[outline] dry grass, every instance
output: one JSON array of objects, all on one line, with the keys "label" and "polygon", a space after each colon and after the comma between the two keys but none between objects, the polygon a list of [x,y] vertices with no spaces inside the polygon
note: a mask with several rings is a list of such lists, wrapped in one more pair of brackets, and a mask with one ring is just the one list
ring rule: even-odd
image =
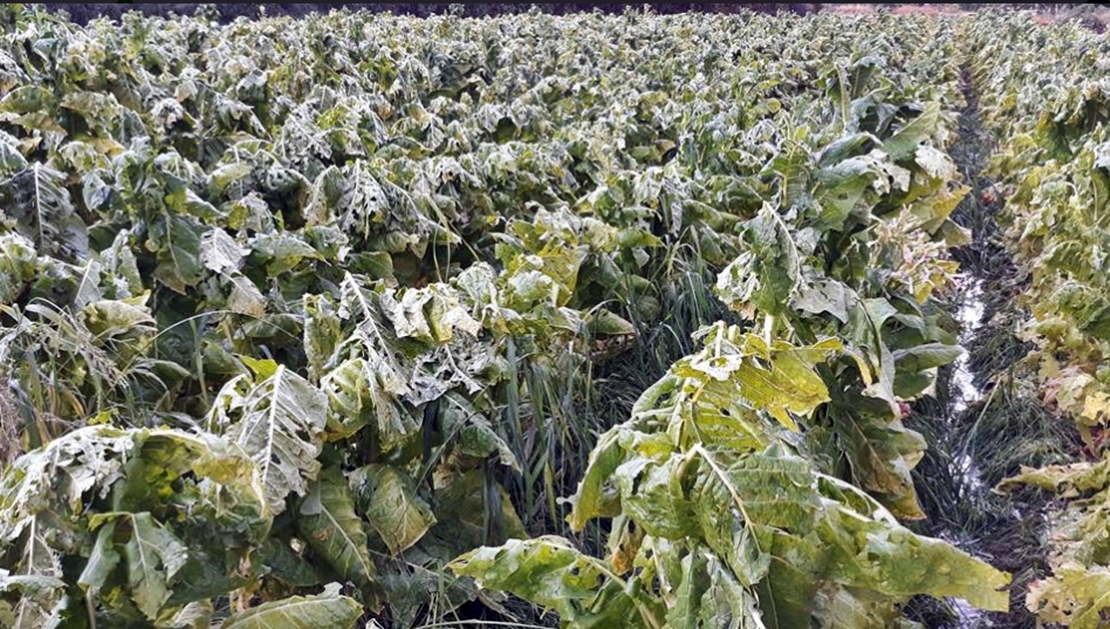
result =
[{"label": "dry grass", "polygon": [[892,13],[898,15],[927,15],[931,16],[940,15],[961,15],[969,13],[954,4],[937,4],[917,5],[908,4],[901,5],[893,9]]},{"label": "dry grass", "polygon": [[[892,15],[959,15],[968,13],[954,4],[933,4],[925,5],[906,4],[898,6],[891,10]],[[851,15],[864,15],[874,13],[877,9],[878,5],[860,4],[825,4],[825,10],[838,14]]]},{"label": "dry grass", "polygon": [[20,413],[20,410],[7,382],[0,380],[0,467],[5,467],[22,453],[22,447],[21,436],[24,423]]},{"label": "dry grass", "polygon": [[876,8],[872,5],[864,4],[825,4],[825,10],[838,14],[853,15],[860,15],[874,13]]}]

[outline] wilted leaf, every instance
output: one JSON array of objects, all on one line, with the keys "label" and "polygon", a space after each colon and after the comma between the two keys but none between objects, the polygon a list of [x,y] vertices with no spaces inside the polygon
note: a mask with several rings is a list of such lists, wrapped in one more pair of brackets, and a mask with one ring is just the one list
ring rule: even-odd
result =
[{"label": "wilted leaf", "polygon": [[399,554],[419,541],[437,520],[430,508],[417,493],[409,480],[401,471],[386,465],[370,465],[354,471],[349,477],[352,488],[358,498],[360,509],[366,516],[371,526],[393,554]]},{"label": "wilted leaf", "polygon": [[136,604],[150,620],[157,618],[164,604],[171,595],[172,580],[188,559],[188,549],[176,536],[146,512],[128,515],[125,521],[130,527],[130,537],[123,548],[132,595]]},{"label": "wilted leaf", "polygon": [[298,504],[295,514],[298,529],[314,551],[327,561],[336,573],[365,589],[378,588],[378,573],[369,555],[367,536],[363,529],[363,522],[355,512],[354,500],[341,471],[336,468],[327,468],[312,485],[308,494]]},{"label": "wilted leaf", "polygon": [[800,264],[798,249],[786,225],[775,209],[765,205],[757,217],[745,223],[743,237],[744,253],[719,274],[716,286],[717,295],[733,309],[744,312],[753,307],[766,314],[775,315],[781,313],[799,284]]},{"label": "wilted leaf", "polygon": [[180,215],[167,216],[159,225],[155,232],[159,240],[157,253],[158,265],[154,271],[154,277],[176,292],[184,294],[203,279],[206,270],[201,261],[201,237],[204,230],[200,223],[193,217]]},{"label": "wilted leaf", "polygon": [[220,629],[271,629],[278,627],[293,629],[351,629],[362,614],[362,610],[358,603],[351,598],[340,596],[338,584],[332,584],[326,588],[324,593],[316,596],[296,596],[280,600],[268,602],[231,616],[220,625]]},{"label": "wilted leaf", "polygon": [[10,304],[22,293],[28,283],[35,277],[37,266],[36,250],[32,242],[18,234],[5,234],[0,236],[0,302]]},{"label": "wilted leaf", "polygon": [[244,376],[235,377],[224,386],[210,416],[216,424],[224,426],[227,437],[240,446],[258,466],[271,510],[276,514],[285,510],[285,498],[290,492],[305,496],[309,481],[315,478],[320,468],[317,458],[321,450],[326,418],[327,399],[319,390],[284,366],[278,366],[273,376],[253,382]]},{"label": "wilted leaf", "polygon": [[202,236],[200,242],[200,258],[205,267],[212,271],[219,273],[229,273],[239,269],[242,259],[247,255],[248,251],[240,245],[222,229],[211,229]]},{"label": "wilted leaf", "polygon": [[18,231],[31,240],[41,252],[49,253],[66,260],[79,260],[88,256],[88,236],[85,224],[76,213],[68,191],[65,187],[64,175],[42,164],[33,163],[0,185],[0,198],[4,203],[4,212],[15,219]]},{"label": "wilted leaf", "polygon": [[498,548],[481,548],[464,555],[450,564],[449,568],[457,574],[474,577],[481,587],[508,591],[557,612],[562,622],[578,626],[662,627],[661,604],[647,597],[645,592],[630,596],[623,583],[613,579],[611,570],[600,561],[581,554],[564,538],[550,536],[525,541],[513,540]]}]

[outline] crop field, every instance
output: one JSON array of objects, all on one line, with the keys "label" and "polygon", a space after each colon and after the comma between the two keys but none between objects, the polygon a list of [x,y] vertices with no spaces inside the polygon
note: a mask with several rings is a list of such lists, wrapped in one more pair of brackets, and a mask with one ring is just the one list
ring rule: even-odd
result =
[{"label": "crop field", "polygon": [[14,629],[426,629],[506,627],[752,629],[1110,627],[1110,154],[1110,40],[1079,22],[1018,11],[823,11],[809,15],[597,13],[409,17],[354,11],[219,22],[212,10],[168,18],[131,13],[82,25],[30,5],[3,5],[0,21],[0,627]]}]

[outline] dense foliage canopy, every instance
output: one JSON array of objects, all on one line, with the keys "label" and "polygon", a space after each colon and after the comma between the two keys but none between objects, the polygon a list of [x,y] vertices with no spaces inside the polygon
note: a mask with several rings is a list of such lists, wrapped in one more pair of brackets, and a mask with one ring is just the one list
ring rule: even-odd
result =
[{"label": "dense foliage canopy", "polygon": [[[553,610],[567,627],[887,627],[897,623],[910,596],[960,597],[984,609],[1006,609],[1008,576],[943,541],[914,534],[900,523],[924,518],[911,475],[927,444],[902,422],[908,403],[933,392],[940,369],[958,359],[957,325],[940,300],[957,270],[946,251],[968,237],[949,217],[968,190],[947,152],[960,104],[960,45],[992,28],[1028,33],[1022,22],[903,16],[605,15],[408,18],[352,12],[218,24],[210,15],[168,19],[131,14],[82,26],[16,4],[0,13],[0,332],[0,410],[15,451],[0,483],[0,625],[15,627],[349,627],[361,616],[405,628],[477,601],[511,618],[503,590]],[[1040,259],[1066,261],[1063,231],[1036,231],[1052,212],[1086,212],[1098,227],[1098,207],[1059,209],[1045,191],[1085,195],[1081,173],[1100,168],[1097,88],[1058,78],[1074,102],[1043,118],[1043,106],[1000,92],[1022,88],[1021,55],[1036,56],[1032,40],[1006,64],[977,68],[975,80],[999,92],[991,123],[1025,150],[1008,118],[1037,117],[1019,130],[1045,134],[1062,167],[1041,175],[1035,157],[1015,150],[1030,207],[1014,221],[1046,242]],[[1097,357],[1099,268],[1038,275],[1039,305],[1069,319],[1070,354]],[[655,384],[635,386],[629,407],[597,399],[622,374],[609,366],[646,345],[669,367]],[[1054,52],[1084,63],[1082,41]],[[1087,369],[1081,387],[1098,387],[1103,373]]]}]

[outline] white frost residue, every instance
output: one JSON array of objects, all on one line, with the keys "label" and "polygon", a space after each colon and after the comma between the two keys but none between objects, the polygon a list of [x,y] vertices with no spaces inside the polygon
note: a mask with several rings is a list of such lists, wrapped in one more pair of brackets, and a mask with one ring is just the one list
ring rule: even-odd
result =
[{"label": "white frost residue", "polygon": [[986,618],[982,611],[974,607],[962,599],[955,598],[951,599],[951,603],[958,615],[957,626],[961,629],[980,629],[994,626],[993,622]]},{"label": "white frost residue", "polygon": [[[973,279],[966,287],[956,317],[961,324],[960,343],[966,348],[981,326],[985,310],[985,306],[982,299],[983,288],[981,279]],[[974,383],[974,375],[970,367],[970,354],[965,352],[955,363],[952,381],[953,385],[952,398],[952,418],[962,414],[972,405],[982,400],[983,394]],[[962,629],[976,629],[993,626],[985,614],[961,599],[949,599],[957,615],[956,625]],[[983,491],[983,483],[979,469],[969,454],[963,453],[953,461],[959,476],[963,478],[965,483],[964,492],[975,493]]]},{"label": "white frost residue", "polygon": [[978,491],[982,489],[983,485],[980,472],[970,455],[964,454],[958,458],[957,463],[958,468],[963,475],[971,490]]},{"label": "white frost residue", "polygon": [[[982,280],[976,279],[967,288],[956,316],[961,325],[960,341],[965,347],[980,326],[985,309],[982,299]],[[956,389],[953,396],[953,413],[958,414],[967,409],[969,405],[973,404],[982,399],[982,392],[973,384],[973,376],[969,364],[969,354],[965,352],[955,363],[952,381]]]}]

